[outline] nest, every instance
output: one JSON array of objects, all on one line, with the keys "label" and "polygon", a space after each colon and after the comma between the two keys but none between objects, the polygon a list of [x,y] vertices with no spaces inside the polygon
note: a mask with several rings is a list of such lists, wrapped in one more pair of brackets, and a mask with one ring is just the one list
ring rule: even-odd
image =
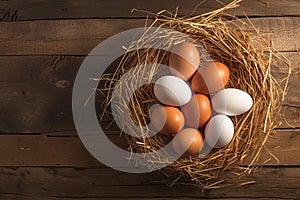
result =
[{"label": "nest", "polygon": [[[256,167],[265,144],[275,126],[276,117],[280,110],[286,90],[288,77],[281,82],[276,81],[271,74],[271,69],[274,64],[290,68],[289,61],[273,47],[269,35],[260,33],[247,17],[240,19],[223,12],[228,9],[236,7],[239,1],[234,1],[223,8],[208,13],[190,17],[180,17],[175,14],[164,11],[157,13],[144,12],[149,16],[146,25],[151,27],[156,26],[182,32],[199,43],[209,54],[211,59],[225,63],[230,68],[230,79],[227,87],[232,87],[240,89],[248,93],[252,96],[254,104],[250,111],[242,115],[231,117],[235,127],[234,136],[230,144],[223,148],[215,150],[203,158],[197,156],[182,156],[163,170],[167,176],[177,181],[192,182],[203,188],[219,188],[221,183],[227,179],[221,175],[227,170],[237,174],[249,173]],[[116,84],[127,71],[134,69],[136,76],[124,78],[123,83],[118,86],[117,94],[125,98],[123,102],[131,102],[127,105],[121,102],[118,106],[117,115],[134,121],[137,125],[144,126],[149,123],[149,110],[152,104],[159,103],[153,94],[153,84],[150,84],[158,72],[160,64],[167,64],[169,54],[168,51],[156,49],[134,49],[142,44],[154,42],[157,37],[164,38],[160,45],[169,49],[172,45],[185,41],[186,38],[164,36],[157,32],[133,42],[131,46],[126,47],[127,52],[122,58],[117,68],[111,73],[104,74],[101,78],[102,86],[98,90],[105,95],[106,99],[101,105],[102,113],[100,121],[107,120],[111,115],[110,106],[113,92]],[[154,152],[168,144],[172,138],[159,134],[146,138],[140,138],[121,133],[123,137],[127,139],[129,145],[128,150],[134,152]],[[142,80],[149,83],[135,91],[133,95],[126,95],[126,91]],[[147,136],[147,131],[143,130],[143,133],[135,127],[131,127],[125,121],[126,129],[132,134]],[[159,162],[168,162],[155,153],[151,165],[147,164],[149,168],[154,169]],[[136,160],[137,164],[144,165],[143,160]],[[207,57],[200,57],[203,62],[209,61]],[[126,116],[125,110],[130,110],[130,117]],[[140,67],[146,64],[148,68]],[[153,22],[148,25],[149,21]]]}]

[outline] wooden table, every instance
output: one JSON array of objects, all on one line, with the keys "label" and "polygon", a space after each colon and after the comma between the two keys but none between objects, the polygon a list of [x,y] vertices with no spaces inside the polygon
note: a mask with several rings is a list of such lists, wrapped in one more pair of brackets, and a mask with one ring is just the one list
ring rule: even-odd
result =
[{"label": "wooden table", "polygon": [[[155,12],[165,9],[172,11],[179,5],[179,15],[188,15],[199,1],[195,0],[180,1],[152,0],[134,0],[126,1],[118,0],[100,1],[85,0],[60,0],[54,1],[36,0],[20,1],[0,1],[0,147],[0,199],[46,200],[71,199],[153,199],[170,199],[179,197],[187,200],[199,197],[205,199],[300,199],[300,82],[300,0],[245,0],[240,7],[229,12],[242,17],[245,11],[261,32],[271,33],[275,47],[281,51],[292,62],[292,75],[290,79],[289,90],[282,111],[282,124],[277,129],[276,138],[268,140],[268,149],[278,158],[279,162],[266,153],[262,157],[262,167],[238,181],[256,181],[255,184],[219,189],[203,192],[197,188],[186,185],[177,185],[171,188],[158,181],[164,177],[160,173],[130,174],[116,171],[105,166],[93,158],[86,150],[77,136],[72,119],[71,104],[72,85],[78,69],[86,55],[98,44],[110,36],[128,29],[144,25],[145,15],[136,12],[131,13],[132,8],[146,9]],[[201,13],[221,7],[220,3],[213,1],[207,1],[196,12]],[[287,70],[283,68],[277,68],[272,71],[276,77],[281,78]],[[269,158],[269,162],[263,163]]]}]

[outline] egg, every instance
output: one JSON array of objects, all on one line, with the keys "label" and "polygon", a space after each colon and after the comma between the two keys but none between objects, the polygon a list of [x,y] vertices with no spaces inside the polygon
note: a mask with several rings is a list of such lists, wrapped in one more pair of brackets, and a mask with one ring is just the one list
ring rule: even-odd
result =
[{"label": "egg", "polygon": [[203,136],[199,130],[191,128],[186,128],[182,130],[173,138],[172,142],[172,146],[176,153],[181,154],[185,153],[189,155],[193,155],[198,154],[201,150],[203,146],[204,140]]},{"label": "egg", "polygon": [[206,94],[211,94],[215,93],[224,88],[227,83],[228,83],[229,77],[230,72],[227,66],[220,62],[209,62],[200,67],[193,77],[191,83],[192,89],[196,92]]},{"label": "egg", "polygon": [[225,115],[219,114],[212,117],[207,124],[204,131],[205,135],[205,142],[209,145],[214,148],[220,148],[225,146],[229,144],[233,137],[234,133],[234,127],[233,123],[229,117]]},{"label": "egg", "polygon": [[200,63],[200,56],[197,48],[191,43],[187,42],[183,42],[174,46],[172,49],[172,53],[170,54],[169,59],[170,72],[174,75],[184,80],[189,80],[195,72],[197,69]]},{"label": "egg", "polygon": [[175,134],[181,130],[184,126],[185,121],[182,112],[177,108],[169,106],[165,106],[157,105],[150,111],[150,116],[151,122],[154,128],[158,131],[165,135],[168,135]]},{"label": "egg", "polygon": [[253,103],[251,96],[247,93],[241,90],[233,88],[227,88],[222,90],[215,94],[212,98],[212,106],[215,111],[226,115],[231,116],[242,114],[246,112],[252,107]]},{"label": "egg", "polygon": [[161,103],[172,106],[181,106],[185,104],[190,101],[192,94],[191,90],[188,84],[183,80],[175,76],[167,75],[168,76],[163,76],[161,77],[155,82],[154,87],[154,93],[156,97]]},{"label": "egg", "polygon": [[190,127],[197,128],[202,128],[208,121],[211,117],[212,111],[210,101],[208,97],[204,95],[200,94],[194,94],[189,102],[182,107],[182,111],[185,117],[186,125]]}]

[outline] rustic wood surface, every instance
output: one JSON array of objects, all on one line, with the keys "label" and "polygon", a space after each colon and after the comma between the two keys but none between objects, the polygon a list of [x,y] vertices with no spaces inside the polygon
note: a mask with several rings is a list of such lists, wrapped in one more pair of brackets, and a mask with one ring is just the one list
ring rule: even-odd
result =
[{"label": "rustic wood surface", "polygon": [[[260,161],[261,167],[255,170],[254,173],[240,178],[228,173],[225,177],[237,183],[230,187],[203,192],[198,188],[188,185],[176,185],[172,188],[163,184],[164,175],[156,172],[144,174],[130,174],[116,171],[105,166],[93,158],[84,147],[77,136],[72,119],[71,104],[72,87],[77,71],[85,57],[96,45],[108,37],[127,29],[143,26],[145,21],[145,15],[137,12],[130,13],[133,8],[144,9],[155,12],[165,9],[174,12],[179,5],[179,15],[189,15],[199,2],[198,0],[174,1],[159,0],[130,1],[114,0],[105,1],[79,0],[68,1],[64,0],[51,1],[39,0],[20,1],[16,0],[0,1],[0,159],[0,199],[21,199],[27,200],[44,199],[48,200],[69,199],[154,199],[163,200],[177,198],[188,200],[196,198],[213,199],[300,199],[300,80],[300,0],[244,0],[239,7],[229,12],[242,18],[245,12],[262,33],[271,33],[274,45],[292,62],[292,73],[285,102],[281,114],[282,123],[276,128],[274,138],[270,138],[267,143],[268,150],[279,159],[277,160],[264,150]],[[195,13],[202,13],[222,7],[221,1],[205,1]],[[119,138],[116,129],[112,127],[107,132],[112,141],[121,146],[126,144]],[[287,72],[285,68],[272,68],[272,72],[279,81]],[[238,185],[244,182],[254,182],[248,185]],[[225,4],[231,0],[223,0]]]}]

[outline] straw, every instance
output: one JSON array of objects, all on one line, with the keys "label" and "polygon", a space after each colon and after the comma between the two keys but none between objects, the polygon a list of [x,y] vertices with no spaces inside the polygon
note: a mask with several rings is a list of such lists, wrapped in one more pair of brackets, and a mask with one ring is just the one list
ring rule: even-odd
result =
[{"label": "straw", "polygon": [[[232,87],[240,89],[248,93],[252,96],[254,104],[249,112],[232,118],[235,126],[235,134],[230,144],[225,147],[212,152],[203,159],[196,156],[183,156],[163,170],[173,182],[191,182],[204,189],[219,188],[227,179],[223,177],[224,171],[230,170],[235,174],[241,175],[252,172],[256,168],[261,154],[269,137],[272,133],[273,128],[277,125],[278,115],[286,93],[291,67],[289,61],[272,46],[269,35],[260,33],[248,18],[240,19],[225,13],[226,10],[237,7],[240,1],[236,0],[220,9],[192,17],[180,17],[167,11],[162,11],[158,13],[153,13],[146,11],[138,11],[146,14],[155,21],[144,23],[183,32],[201,44],[214,60],[225,63],[231,71],[229,83],[226,87]],[[182,37],[173,38],[158,32],[134,42],[129,46],[119,65],[113,74],[107,74],[99,79],[106,85],[99,89],[107,99],[101,104],[102,114],[99,121],[113,119],[110,111],[111,95],[117,81],[129,70],[134,68],[138,76],[126,78],[118,89],[116,94],[125,99],[118,106],[118,117],[123,117],[133,121],[142,127],[149,122],[148,112],[152,104],[159,103],[153,94],[153,84],[146,85],[135,92],[133,96],[127,93],[128,89],[133,87],[138,82],[144,80],[149,83],[159,71],[158,63],[167,64],[169,53],[158,49],[142,49],[132,51],[133,47],[137,47],[152,42],[158,42],[154,38],[161,37],[165,38],[160,44],[168,49],[175,44],[186,40]],[[172,139],[159,134],[152,137],[141,139],[124,134],[129,146],[128,150],[134,152],[153,152],[165,146]],[[272,70],[275,65],[286,67],[288,71],[287,76],[283,81],[276,81],[271,74]],[[154,169],[157,163],[165,162],[158,153],[152,159],[153,165],[147,167]],[[147,131],[142,133],[128,125],[127,129],[133,134],[147,136]],[[137,67],[152,63],[148,70]],[[240,185],[252,184],[256,181],[240,183]],[[126,116],[126,109],[130,110],[131,117]],[[125,105],[126,100],[130,100],[130,106]],[[143,161],[135,161],[142,166]]]}]

